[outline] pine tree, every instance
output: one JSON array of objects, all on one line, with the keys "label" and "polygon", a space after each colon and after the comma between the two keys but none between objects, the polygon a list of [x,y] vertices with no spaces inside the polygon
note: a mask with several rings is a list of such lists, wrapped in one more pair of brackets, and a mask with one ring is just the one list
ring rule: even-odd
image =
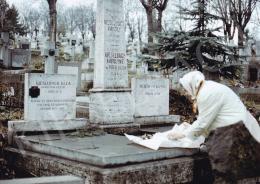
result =
[{"label": "pine tree", "polygon": [[188,20],[193,20],[194,24],[191,30],[186,32],[182,31],[176,31],[169,33],[160,33],[156,34],[159,43],[155,43],[151,48],[153,52],[160,53],[156,56],[150,56],[142,59],[151,66],[157,67],[160,69],[164,69],[168,71],[170,69],[175,70],[180,68],[185,69],[196,69],[203,72],[218,74],[228,78],[239,78],[240,64],[237,64],[239,60],[235,49],[225,44],[224,39],[213,34],[213,32],[218,30],[218,28],[212,29],[208,29],[208,24],[216,18],[215,16],[207,12],[207,6],[208,0],[197,0],[193,2],[194,7],[192,10],[184,9],[183,10]]},{"label": "pine tree", "polygon": [[0,0],[2,4],[1,7],[1,22],[0,31],[6,31],[16,33],[18,33],[22,35],[26,33],[26,27],[19,23],[19,15],[18,11],[13,4],[10,8],[9,6],[6,1],[7,0]]}]

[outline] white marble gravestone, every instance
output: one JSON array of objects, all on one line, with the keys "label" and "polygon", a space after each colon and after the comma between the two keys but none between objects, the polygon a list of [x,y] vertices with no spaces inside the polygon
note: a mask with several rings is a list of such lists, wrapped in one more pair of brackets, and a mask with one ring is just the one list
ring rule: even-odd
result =
[{"label": "white marble gravestone", "polygon": [[128,72],[126,56],[125,30],[123,1],[124,0],[97,0],[97,7],[98,11],[96,26],[97,33],[96,38],[96,42],[95,57],[96,61],[95,65],[94,84],[94,88],[99,88],[103,89],[110,88],[128,88]]},{"label": "white marble gravestone", "polygon": [[134,113],[135,117],[150,116],[164,116],[169,115],[169,79],[161,78],[150,78],[146,77],[148,78],[133,78],[132,81],[132,91],[134,99],[135,104],[134,106],[135,108]]},{"label": "white marble gravestone", "polygon": [[128,72],[126,56],[125,31],[123,0],[97,0],[97,18],[96,26],[97,34],[96,32],[95,55],[94,80],[94,87],[90,92],[90,121],[94,123],[104,124],[123,123],[129,123],[133,122],[133,110],[132,99],[130,91],[128,88]]},{"label": "white marble gravestone", "polygon": [[9,144],[11,144],[16,133],[21,132],[34,132],[57,131],[70,130],[81,129],[85,127],[87,123],[87,120],[82,118],[76,119],[76,75],[49,74],[25,73],[24,104],[24,120],[12,121],[8,121],[8,140]]},{"label": "white marble gravestone", "polygon": [[256,58],[259,63],[260,59],[260,41],[256,41],[255,48],[256,54]]},{"label": "white marble gravestone", "polygon": [[75,75],[76,77],[77,90],[80,91],[81,87],[81,64],[75,63],[57,63],[57,72],[58,74],[62,74]]},{"label": "white marble gravestone", "polygon": [[76,118],[76,80],[74,75],[62,75],[40,74],[34,74],[25,74],[25,86],[24,109],[24,119],[27,121],[52,121],[74,119]]}]

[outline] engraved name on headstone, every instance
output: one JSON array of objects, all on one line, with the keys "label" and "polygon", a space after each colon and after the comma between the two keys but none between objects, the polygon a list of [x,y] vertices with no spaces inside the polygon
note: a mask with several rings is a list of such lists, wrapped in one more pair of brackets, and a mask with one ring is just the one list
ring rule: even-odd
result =
[{"label": "engraved name on headstone", "polygon": [[146,116],[156,116],[169,115],[169,81],[168,79],[158,78],[133,78],[132,81],[132,93],[134,97],[135,105],[135,114],[134,112],[135,117]]},{"label": "engraved name on headstone", "polygon": [[74,75],[50,75],[27,73],[25,76],[25,87],[24,110],[24,119],[28,121],[47,120],[61,120],[72,119],[76,118],[76,80]]},{"label": "engraved name on headstone", "polygon": [[128,88],[128,72],[126,56],[125,33],[124,13],[123,4],[123,0],[98,0],[97,4],[99,12],[97,19],[97,30],[95,56],[95,65],[94,88]]}]

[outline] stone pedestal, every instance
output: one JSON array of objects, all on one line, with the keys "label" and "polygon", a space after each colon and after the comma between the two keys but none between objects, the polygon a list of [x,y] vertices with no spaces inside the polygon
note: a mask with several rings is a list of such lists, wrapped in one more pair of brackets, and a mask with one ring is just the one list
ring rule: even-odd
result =
[{"label": "stone pedestal", "polygon": [[94,123],[103,124],[112,124],[127,123],[131,123],[134,121],[133,116],[133,104],[130,89],[119,90],[113,89],[115,90],[101,90],[93,89],[91,90],[90,91],[90,105],[89,110],[90,118],[90,122]]}]

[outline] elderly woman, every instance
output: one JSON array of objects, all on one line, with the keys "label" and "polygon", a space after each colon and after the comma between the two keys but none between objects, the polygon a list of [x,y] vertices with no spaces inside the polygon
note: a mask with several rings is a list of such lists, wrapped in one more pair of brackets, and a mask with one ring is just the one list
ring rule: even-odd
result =
[{"label": "elderly woman", "polygon": [[192,125],[188,132],[184,135],[168,135],[169,138],[176,139],[187,136],[195,140],[197,136],[204,135],[206,138],[206,145],[214,177],[214,183],[236,183],[238,179],[259,176],[260,176],[260,128],[254,117],[248,112],[238,96],[229,88],[226,86],[213,81],[207,81],[202,73],[198,71],[192,71],[179,80],[181,84],[194,101],[198,110],[198,116],[196,121]]}]

